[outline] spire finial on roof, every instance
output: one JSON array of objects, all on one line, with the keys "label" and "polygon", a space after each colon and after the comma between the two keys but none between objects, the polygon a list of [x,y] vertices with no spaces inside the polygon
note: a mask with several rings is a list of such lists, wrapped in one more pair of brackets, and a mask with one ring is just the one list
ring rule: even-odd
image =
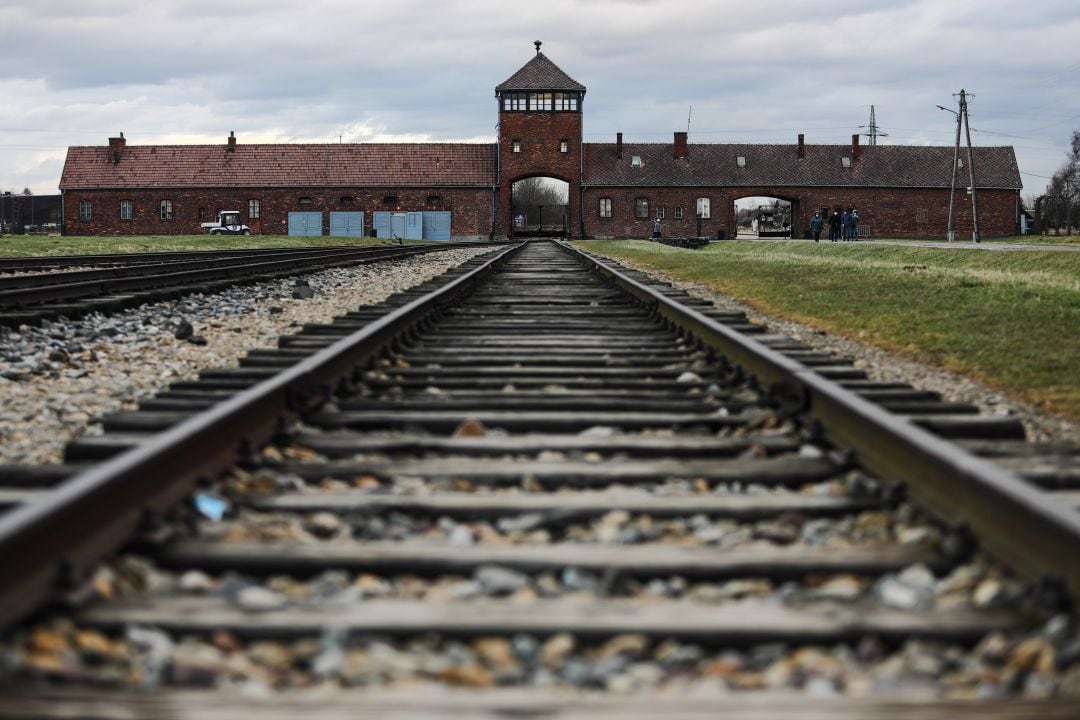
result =
[{"label": "spire finial on roof", "polygon": [[542,42],[538,40],[537,39],[534,43],[536,50],[537,55],[541,54],[540,53],[540,48],[542,44]]}]

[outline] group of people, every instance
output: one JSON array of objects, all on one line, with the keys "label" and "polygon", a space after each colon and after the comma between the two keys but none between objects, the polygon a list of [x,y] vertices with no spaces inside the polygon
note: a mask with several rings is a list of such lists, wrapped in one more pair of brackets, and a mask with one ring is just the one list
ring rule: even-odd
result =
[{"label": "group of people", "polygon": [[826,221],[820,211],[816,211],[810,222],[810,229],[815,242],[819,242],[822,231],[827,221],[829,232],[829,241],[836,242],[837,240],[850,241],[858,240],[858,226],[859,220],[857,210],[850,208],[841,214],[840,209],[834,209]]}]

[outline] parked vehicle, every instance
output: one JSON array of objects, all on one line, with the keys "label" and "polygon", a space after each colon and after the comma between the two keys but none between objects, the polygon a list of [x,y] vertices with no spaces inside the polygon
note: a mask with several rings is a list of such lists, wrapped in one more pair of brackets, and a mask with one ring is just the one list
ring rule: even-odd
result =
[{"label": "parked vehicle", "polygon": [[201,223],[201,227],[205,228],[210,235],[251,235],[252,231],[249,227],[241,222],[240,216],[240,212],[235,210],[222,210],[217,212],[217,220],[213,222],[207,222]]}]

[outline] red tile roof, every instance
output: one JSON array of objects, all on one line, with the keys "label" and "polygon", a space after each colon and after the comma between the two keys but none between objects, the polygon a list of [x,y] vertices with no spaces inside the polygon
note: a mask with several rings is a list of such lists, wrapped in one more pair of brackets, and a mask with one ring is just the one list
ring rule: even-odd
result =
[{"label": "red tile roof", "polygon": [[[799,159],[796,145],[690,144],[687,159],[675,159],[673,144],[639,144],[625,143],[621,159],[617,157],[616,144],[585,144],[584,181],[590,185],[630,186],[825,187],[841,186],[860,187],[949,187],[953,153],[952,146],[863,146],[857,159],[848,168],[842,167],[842,157],[852,157],[851,145],[805,145],[805,157]],[[973,149],[977,187],[1019,189],[1022,185],[1013,147],[978,147]],[[966,166],[957,171],[957,187],[966,187],[968,175]],[[632,167],[632,159],[636,154],[643,161],[640,167]],[[740,167],[736,161],[740,156],[745,158],[745,166]],[[961,158],[966,161],[966,150],[961,150]]]},{"label": "red tile roof", "polygon": [[336,186],[490,186],[495,183],[496,148],[494,144],[447,143],[443,144],[383,143],[377,144],[238,144],[230,152],[227,145],[128,145],[120,149],[119,163],[111,162],[111,150],[108,146],[70,147],[60,183],[61,190],[111,188],[255,187],[276,186],[303,187]]},{"label": "red tile roof", "polygon": [[562,91],[576,91],[585,92],[586,87],[569,76],[542,53],[539,53],[507,80],[496,87],[496,92],[511,91],[537,91],[541,90]]}]

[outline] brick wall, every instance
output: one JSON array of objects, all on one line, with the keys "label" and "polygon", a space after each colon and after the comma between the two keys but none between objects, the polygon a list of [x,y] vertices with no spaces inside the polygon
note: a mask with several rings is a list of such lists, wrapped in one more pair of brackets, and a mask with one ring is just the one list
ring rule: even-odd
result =
[{"label": "brick wall", "polygon": [[[578,203],[581,174],[581,132],[582,114],[578,112],[543,111],[539,112],[501,112],[499,153],[500,167],[500,213],[499,234],[507,234],[510,230],[508,221],[511,216],[512,186],[517,180],[537,176],[554,177],[569,183],[569,201],[568,216],[571,235],[577,235],[578,223]],[[564,154],[560,149],[560,142],[568,141],[568,151]],[[520,152],[513,152],[513,142],[520,141]]]},{"label": "brick wall", "polygon": [[[200,227],[199,208],[205,209],[205,222],[214,221],[218,209],[239,210],[244,221],[256,234],[287,235],[288,212],[296,211],[324,212],[324,234],[329,234],[329,211],[363,211],[365,215],[365,232],[370,233],[373,212],[383,210],[443,210],[452,212],[452,234],[488,236],[492,229],[492,190],[484,188],[342,188],[244,188],[120,191],[100,190],[67,192],[64,202],[65,234],[79,236],[108,235],[167,235],[204,234],[205,230]],[[121,200],[133,200],[133,220],[119,220]],[[173,220],[160,220],[160,203],[163,198],[172,200]],[[79,220],[80,200],[92,201],[92,218],[88,221]],[[260,218],[254,219],[248,217],[249,202],[252,198],[260,201]],[[397,202],[393,205],[382,202],[389,196],[396,196]],[[300,204],[300,197],[311,198],[311,204]],[[351,203],[341,202],[344,197],[353,198]]]},{"label": "brick wall", "polygon": [[[741,198],[755,196],[778,197],[792,202],[793,236],[801,238],[815,209],[834,208],[857,208],[861,226],[877,237],[945,238],[947,229],[949,191],[944,189],[757,188],[685,188],[651,187],[647,188],[587,188],[584,202],[585,237],[648,237],[659,208],[664,210],[663,233],[667,236],[697,236],[696,199],[703,197],[710,199],[710,218],[702,220],[701,235],[716,238],[721,229],[731,238],[734,231],[734,202]],[[1016,234],[1019,193],[1014,190],[980,190],[978,196],[981,235],[988,237]],[[958,239],[970,238],[973,227],[970,196],[958,189],[954,199],[954,225]],[[646,198],[649,202],[649,216],[642,219],[635,217],[636,198]],[[599,198],[612,199],[612,218],[599,218]],[[675,218],[675,207],[682,207],[684,216],[681,220]]]}]

